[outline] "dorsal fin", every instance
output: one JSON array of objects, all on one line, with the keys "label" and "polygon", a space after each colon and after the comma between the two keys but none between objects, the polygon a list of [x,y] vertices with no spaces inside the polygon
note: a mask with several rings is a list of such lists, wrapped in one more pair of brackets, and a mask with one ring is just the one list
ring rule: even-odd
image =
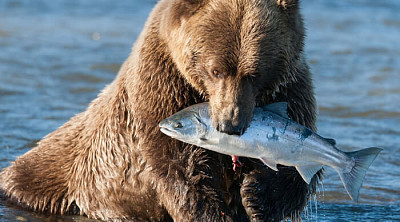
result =
[{"label": "dorsal fin", "polygon": [[334,139],[330,138],[324,138],[327,142],[334,146],[336,145],[336,141]]},{"label": "dorsal fin", "polygon": [[272,112],[281,116],[289,119],[287,112],[288,103],[286,102],[277,102],[275,103],[274,103],[267,105],[263,107],[263,110]]}]

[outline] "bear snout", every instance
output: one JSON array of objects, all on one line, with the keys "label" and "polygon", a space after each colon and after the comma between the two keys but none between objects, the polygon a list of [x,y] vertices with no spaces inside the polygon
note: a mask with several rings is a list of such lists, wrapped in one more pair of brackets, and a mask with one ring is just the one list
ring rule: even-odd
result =
[{"label": "bear snout", "polygon": [[253,116],[253,112],[255,105],[256,93],[255,95],[253,83],[241,75],[231,75],[222,80],[216,85],[208,87],[212,89],[210,95],[210,108],[212,121],[214,126],[218,131],[232,135],[242,135],[250,124]]},{"label": "bear snout", "polygon": [[212,117],[214,124],[215,128],[219,131],[231,135],[242,135],[250,124],[252,117],[253,106],[248,106],[242,107],[232,106],[234,107],[225,106],[224,108],[214,107],[212,113]]},{"label": "bear snout", "polygon": [[221,132],[226,133],[230,135],[241,135],[245,132],[245,128],[240,126],[233,126],[231,121],[226,121],[222,123],[217,125],[217,130]]}]

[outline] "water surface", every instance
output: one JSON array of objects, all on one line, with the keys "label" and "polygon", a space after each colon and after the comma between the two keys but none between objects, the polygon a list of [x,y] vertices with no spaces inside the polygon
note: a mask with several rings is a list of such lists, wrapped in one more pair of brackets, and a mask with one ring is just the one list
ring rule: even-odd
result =
[{"label": "water surface", "polygon": [[[333,170],[327,169],[316,203],[312,201],[304,218],[310,221],[400,221],[400,27],[400,1],[348,0],[302,0],[302,9],[307,29],[306,52],[314,77],[316,95],[319,107],[318,125],[320,134],[337,140],[338,145],[345,150],[377,146],[384,148],[368,172],[361,192],[359,205],[350,201],[338,176]],[[59,127],[75,114],[83,111],[91,100],[95,98],[102,88],[113,80],[120,66],[129,54],[132,44],[140,32],[155,1],[147,0],[92,1],[64,0],[1,0],[0,5],[0,169],[7,166],[20,155],[32,148],[42,137]],[[0,221],[90,221],[84,217],[70,216],[53,216],[31,213],[1,200],[0,205]]]}]

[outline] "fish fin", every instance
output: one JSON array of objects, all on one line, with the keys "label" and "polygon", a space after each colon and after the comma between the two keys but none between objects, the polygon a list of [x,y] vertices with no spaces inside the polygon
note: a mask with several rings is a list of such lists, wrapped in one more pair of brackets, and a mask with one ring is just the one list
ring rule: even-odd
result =
[{"label": "fish fin", "polygon": [[260,160],[266,165],[270,168],[275,171],[278,171],[277,166],[277,165],[276,161],[273,160],[269,158],[264,157],[260,157]]},{"label": "fish fin", "polygon": [[334,146],[336,145],[336,141],[334,139],[330,138],[324,138],[328,143]]},{"label": "fish fin", "polygon": [[347,192],[353,201],[358,202],[359,192],[367,170],[377,156],[382,150],[382,148],[372,147],[353,152],[346,152],[346,154],[354,160],[354,165],[349,172],[344,172],[344,169],[337,170]]},{"label": "fish fin", "polygon": [[200,138],[201,141],[205,142],[210,145],[217,145],[218,146],[219,145],[219,141],[215,139],[212,139]]},{"label": "fish fin", "polygon": [[281,116],[285,118],[289,119],[289,117],[287,113],[288,103],[286,102],[277,102],[275,103],[274,103],[267,105],[263,107],[263,110],[272,112]]},{"label": "fish fin", "polygon": [[322,165],[320,164],[315,164],[313,165],[308,165],[296,166],[296,168],[299,173],[302,177],[304,181],[308,184],[309,184],[314,175],[322,168]]}]

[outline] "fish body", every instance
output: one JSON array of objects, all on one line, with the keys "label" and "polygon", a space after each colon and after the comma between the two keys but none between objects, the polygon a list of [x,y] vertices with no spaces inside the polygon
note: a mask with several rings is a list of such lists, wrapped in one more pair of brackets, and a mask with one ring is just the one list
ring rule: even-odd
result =
[{"label": "fish body", "polygon": [[251,124],[243,135],[239,136],[235,135],[230,135],[217,131],[214,127],[209,112],[208,103],[197,104],[180,111],[160,122],[160,130],[165,134],[180,141],[188,143],[223,154],[255,158],[259,159],[272,169],[278,171],[277,164],[288,166],[294,166],[303,178],[305,182],[310,183],[312,178],[324,165],[331,167],[337,171],[350,197],[357,202],[361,186],[367,170],[382,149],[373,147],[353,152],[344,152],[337,148],[335,140],[325,138],[319,135],[310,129],[301,125],[294,121],[290,120],[287,114],[287,103],[282,102],[270,104],[264,107],[255,108]]}]

